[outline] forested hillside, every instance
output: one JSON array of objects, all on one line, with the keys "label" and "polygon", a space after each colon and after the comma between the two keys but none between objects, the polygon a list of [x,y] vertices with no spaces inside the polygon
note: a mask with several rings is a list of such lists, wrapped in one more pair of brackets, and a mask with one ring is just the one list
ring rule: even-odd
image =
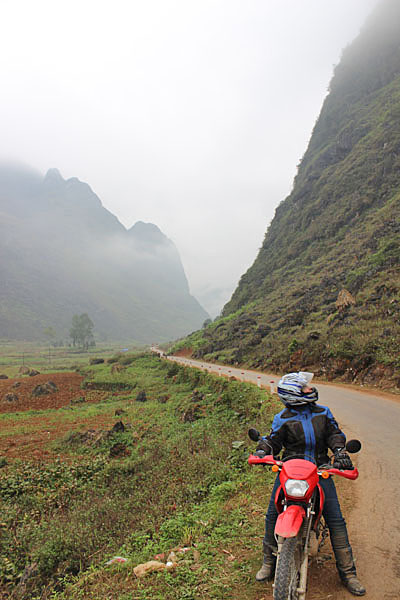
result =
[{"label": "forested hillside", "polygon": [[183,343],[194,350],[195,355],[214,360],[244,364],[265,369],[285,370],[303,367],[333,377],[370,383],[385,381],[389,387],[400,387],[400,247],[400,3],[394,0],[384,0],[368,20],[357,39],[344,50],[342,59],[335,69],[328,94],[314,128],[308,148],[299,166],[292,192],[278,207],[255,262],[242,277],[221,318]]},{"label": "forested hillside", "polygon": [[65,180],[56,169],[50,169],[44,178],[40,174],[25,168],[0,164],[0,338],[34,340],[43,339],[43,331],[50,327],[55,331],[58,340],[67,338],[73,314],[88,313],[95,326],[95,333],[102,339],[148,342],[173,339],[200,326],[208,315],[190,294],[188,284],[177,249],[155,224],[138,222],[128,230],[102,205],[100,200],[87,184],[75,178]]}]

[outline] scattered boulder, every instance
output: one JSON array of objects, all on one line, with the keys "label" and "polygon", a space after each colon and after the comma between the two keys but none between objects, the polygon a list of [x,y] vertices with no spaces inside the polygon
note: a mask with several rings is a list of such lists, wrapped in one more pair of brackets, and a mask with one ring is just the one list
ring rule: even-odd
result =
[{"label": "scattered boulder", "polygon": [[313,331],[311,332],[310,332],[307,338],[309,340],[318,340],[320,338],[321,334],[321,333],[317,331]]},{"label": "scattered boulder", "polygon": [[54,393],[58,391],[58,389],[55,383],[51,381],[45,382],[47,383],[37,385],[32,391],[32,396],[36,396],[35,397]]},{"label": "scattered boulder", "polygon": [[49,380],[45,385],[54,392],[56,392],[58,391],[58,387],[57,386],[53,381]]},{"label": "scattered boulder", "polygon": [[5,401],[10,402],[17,402],[18,400],[19,399],[17,394],[9,392],[10,393],[5,394],[4,399]]},{"label": "scattered boulder", "polygon": [[147,396],[145,391],[141,391],[137,394],[136,398],[136,401],[139,402],[146,402],[147,400]]},{"label": "scattered boulder", "polygon": [[120,416],[128,414],[126,413],[128,412],[122,409],[118,409],[116,410],[115,411],[115,416]]},{"label": "scattered boulder", "polygon": [[19,368],[19,373],[22,375],[28,375],[30,372],[30,368],[24,365]]},{"label": "scattered boulder", "polygon": [[114,356],[107,359],[106,362],[107,364],[111,364],[116,363],[118,362],[121,355],[119,354],[116,356]]},{"label": "scattered boulder", "polygon": [[125,426],[122,421],[117,421],[119,422],[115,423],[111,431],[111,433],[117,433],[124,432],[125,430]]},{"label": "scattered boulder", "polygon": [[202,411],[200,406],[196,404],[196,405],[191,406],[186,410],[184,412],[182,416],[182,419],[184,423],[190,423],[194,422],[199,419],[203,416]]},{"label": "scattered boulder", "polygon": [[17,381],[13,383],[12,388],[16,388],[15,389],[20,387],[21,383]]},{"label": "scattered boulder", "polygon": [[2,380],[8,379],[8,376],[4,374],[0,374],[0,379],[4,379]]},{"label": "scattered boulder", "polygon": [[[132,428],[131,424],[124,425],[122,421],[118,421],[111,430],[99,430],[91,429],[84,432],[71,432],[65,440],[65,443],[72,446],[81,444],[89,446],[97,446],[112,439],[116,433],[120,433]],[[130,455],[130,451],[126,445],[126,444],[118,442],[113,445],[110,449],[110,457]],[[136,437],[134,433],[132,437]]]},{"label": "scattered boulder", "polygon": [[197,390],[194,390],[192,394],[191,400],[194,402],[199,402],[203,400],[204,400],[205,395]]},{"label": "scattered boulder", "polygon": [[165,394],[158,397],[157,401],[162,404],[164,404],[169,400],[170,396],[169,394]]},{"label": "scattered boulder", "polygon": [[110,450],[109,454],[111,458],[130,455],[130,452],[125,444],[121,443],[115,443],[110,449]]},{"label": "scattered boulder", "polygon": [[30,377],[34,377],[35,376],[40,375],[40,372],[34,369],[30,369],[28,374]]},{"label": "scattered boulder", "polygon": [[106,361],[102,358],[92,358],[91,360],[90,358],[89,364],[92,365],[102,364]]}]

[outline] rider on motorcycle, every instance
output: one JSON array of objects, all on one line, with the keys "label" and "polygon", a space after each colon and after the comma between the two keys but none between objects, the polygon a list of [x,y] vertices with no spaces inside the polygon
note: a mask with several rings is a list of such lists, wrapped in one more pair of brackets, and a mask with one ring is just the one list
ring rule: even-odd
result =
[{"label": "rider on motorcycle", "polygon": [[[345,449],[346,437],[340,429],[329,408],[317,404],[318,392],[315,387],[310,387],[312,374],[300,372],[286,374],[279,381],[277,391],[280,399],[286,408],[274,417],[270,433],[260,439],[256,450],[262,450],[269,454],[278,455],[284,447],[283,458],[292,455],[304,455],[305,459],[314,460],[317,466],[329,463],[328,448],[334,453],[334,467],[341,469],[353,469],[351,460]],[[356,596],[362,596],[367,592],[357,578],[352,551],[348,538],[346,524],[342,515],[333,479],[320,479],[320,484],[325,494],[325,503],[323,511],[323,517],[329,529],[331,541],[340,578],[349,591]],[[270,580],[274,577],[276,544],[274,533],[275,526],[278,515],[274,501],[275,495],[280,483],[277,477],[272,493],[266,517],[266,527],[263,548],[264,557],[263,564],[256,576],[257,581]]]}]

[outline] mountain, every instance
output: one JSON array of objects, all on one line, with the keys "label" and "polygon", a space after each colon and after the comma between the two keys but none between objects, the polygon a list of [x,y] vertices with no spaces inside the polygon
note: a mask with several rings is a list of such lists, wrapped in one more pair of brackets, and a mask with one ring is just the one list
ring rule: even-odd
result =
[{"label": "mountain", "polygon": [[291,194],[279,205],[254,263],[242,277],[231,299],[223,310],[223,317],[182,344],[191,346],[197,356],[282,372],[300,367],[329,377],[374,384],[382,380],[390,387],[400,386],[400,246],[400,1],[384,0],[370,17],[355,41],[344,50],[341,61],[335,69],[328,93],[297,174]]},{"label": "mountain", "polygon": [[177,249],[156,225],[138,222],[128,231],[114,215],[103,207],[100,200],[87,184],[75,178],[65,180],[57,169],[50,169],[44,178],[39,173],[24,167],[2,164],[0,170],[0,338],[35,340],[41,337],[45,328],[51,326],[56,330],[59,338],[68,336],[72,315],[87,312],[95,325],[95,332],[101,337],[114,340],[130,340],[145,343],[173,339],[201,326],[208,315],[190,294],[188,284]]}]

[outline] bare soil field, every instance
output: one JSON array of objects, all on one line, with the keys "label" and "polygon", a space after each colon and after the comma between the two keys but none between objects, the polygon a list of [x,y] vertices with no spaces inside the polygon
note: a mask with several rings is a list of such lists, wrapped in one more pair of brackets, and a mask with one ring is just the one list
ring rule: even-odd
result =
[{"label": "bare soil field", "polygon": [[[0,413],[8,413],[32,410],[37,410],[58,409],[69,404],[73,401],[84,395],[81,386],[83,378],[80,374],[73,372],[67,372],[65,373],[53,373],[41,374],[31,377],[27,376],[4,380],[0,380]],[[45,384],[51,380],[57,386],[57,390],[53,393],[37,396],[31,394],[36,386]],[[13,394],[19,399],[11,401],[6,399],[7,394]]]},{"label": "bare soil field", "polygon": [[[10,418],[2,422],[0,438],[0,455],[8,459],[25,458],[41,460],[48,458],[53,458],[60,455],[51,449],[51,443],[60,439],[71,430],[106,429],[113,425],[115,420],[106,415],[85,418],[79,417],[66,420],[55,417],[57,411],[66,407],[79,406],[82,398],[82,405],[89,404],[95,404],[114,394],[108,391],[90,390],[80,389],[83,378],[80,374],[72,372],[42,374],[31,377],[27,376],[4,380],[0,380],[0,413],[7,414],[28,413],[28,411],[49,411],[45,414],[41,413],[30,413],[25,416],[18,415],[16,419]],[[57,386],[57,392],[38,396],[31,395],[36,386],[46,384],[49,380]],[[18,398],[11,401],[7,399],[7,394],[14,394]],[[118,396],[125,395],[118,391]]]}]

